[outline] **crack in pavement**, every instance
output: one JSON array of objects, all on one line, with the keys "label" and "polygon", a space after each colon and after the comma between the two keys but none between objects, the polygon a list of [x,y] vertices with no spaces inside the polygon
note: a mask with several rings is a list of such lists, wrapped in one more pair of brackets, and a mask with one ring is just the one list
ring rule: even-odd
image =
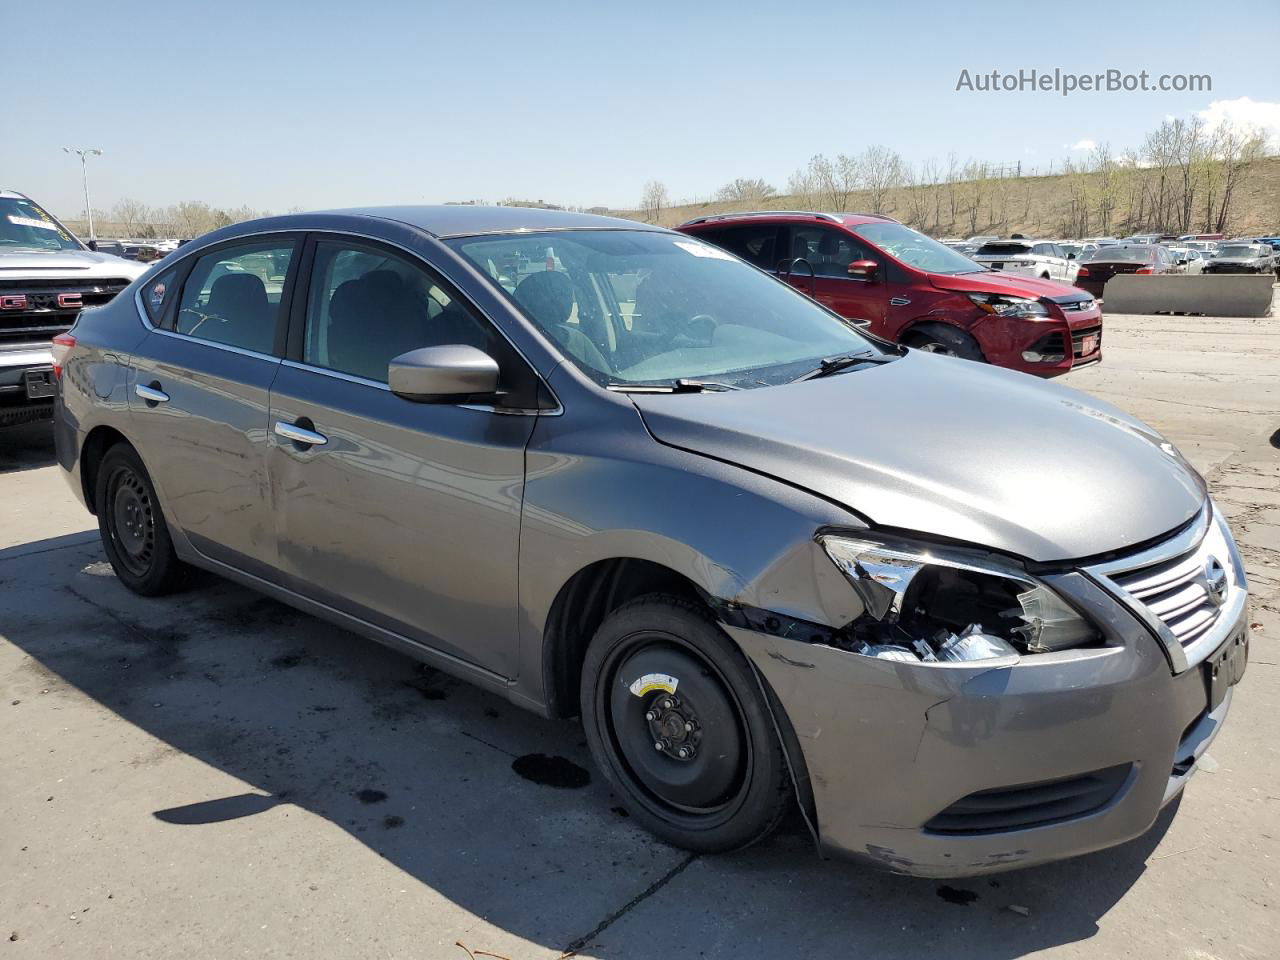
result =
[{"label": "crack in pavement", "polygon": [[596,937],[627,913],[664,887],[701,856],[696,853],[689,853],[686,857],[634,898],[619,909],[611,913],[590,932],[577,938],[564,948],[561,959],[571,957],[594,941]]}]

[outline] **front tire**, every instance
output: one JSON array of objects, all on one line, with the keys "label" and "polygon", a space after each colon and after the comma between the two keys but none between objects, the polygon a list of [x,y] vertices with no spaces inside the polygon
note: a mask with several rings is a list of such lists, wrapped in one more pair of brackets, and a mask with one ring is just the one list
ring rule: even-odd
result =
[{"label": "front tire", "polygon": [[119,581],[136,594],[154,596],[169,592],[177,586],[185,568],[177,557],[150,477],[136,452],[128,444],[120,443],[110,448],[97,467],[94,502],[104,549]]},{"label": "front tire", "polygon": [[703,608],[684,599],[652,594],[623,605],[605,620],[590,644],[584,664],[581,687],[581,709],[587,740],[596,764],[634,818],[658,837],[676,846],[700,853],[721,853],[743,848],[768,837],[788,810],[792,794],[787,765],[771,715],[751,665]]},{"label": "front tire", "polygon": [[945,324],[933,323],[926,323],[912,330],[904,342],[908,346],[927,352],[940,354],[980,362],[985,360],[981,350],[976,341],[967,333]]}]

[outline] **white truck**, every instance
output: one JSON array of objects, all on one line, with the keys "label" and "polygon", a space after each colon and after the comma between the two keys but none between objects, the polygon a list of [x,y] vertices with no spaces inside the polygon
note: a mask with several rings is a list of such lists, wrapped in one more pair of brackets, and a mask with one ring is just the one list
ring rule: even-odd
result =
[{"label": "white truck", "polygon": [[146,265],[88,249],[65,226],[28,197],[15,191],[0,190],[0,427],[47,419],[52,416],[54,391],[51,339],[70,328],[81,308],[105,304],[147,269]]}]

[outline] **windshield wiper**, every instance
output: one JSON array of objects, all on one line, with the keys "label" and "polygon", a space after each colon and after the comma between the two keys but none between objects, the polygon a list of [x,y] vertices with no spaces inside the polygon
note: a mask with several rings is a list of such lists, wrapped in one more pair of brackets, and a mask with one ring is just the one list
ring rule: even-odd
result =
[{"label": "windshield wiper", "polygon": [[883,363],[892,358],[879,356],[869,351],[861,353],[835,356],[822,359],[817,367],[797,378],[793,382],[799,382],[826,377],[862,363]]},{"label": "windshield wiper", "polygon": [[736,385],[715,381],[680,378],[670,382],[612,382],[608,384],[608,389],[620,392],[651,393],[692,393],[725,391],[742,389]]}]

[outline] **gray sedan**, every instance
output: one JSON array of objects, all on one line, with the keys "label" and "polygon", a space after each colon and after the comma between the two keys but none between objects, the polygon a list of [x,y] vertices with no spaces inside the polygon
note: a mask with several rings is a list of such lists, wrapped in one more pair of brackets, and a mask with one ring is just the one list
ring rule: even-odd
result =
[{"label": "gray sedan", "polygon": [[729,851],[765,838],[795,803],[823,847],[912,875],[949,876],[1006,870],[1114,845],[1142,833],[1184,786],[1225,717],[1247,657],[1245,576],[1233,539],[1194,468],[1153,429],[1096,399],[1029,376],[885,344],[739,259],[690,237],[625,221],[548,211],[455,206],[369,209],[271,218],[215,231],[158,264],[109,305],[87,311],[55,344],[57,454],[73,489],[97,516],[106,553],[121,583],[144,596],[173,589],[189,565],[209,569],[486,687],[546,717],[580,715],[599,770],[635,818],[664,840],[697,851]]}]

